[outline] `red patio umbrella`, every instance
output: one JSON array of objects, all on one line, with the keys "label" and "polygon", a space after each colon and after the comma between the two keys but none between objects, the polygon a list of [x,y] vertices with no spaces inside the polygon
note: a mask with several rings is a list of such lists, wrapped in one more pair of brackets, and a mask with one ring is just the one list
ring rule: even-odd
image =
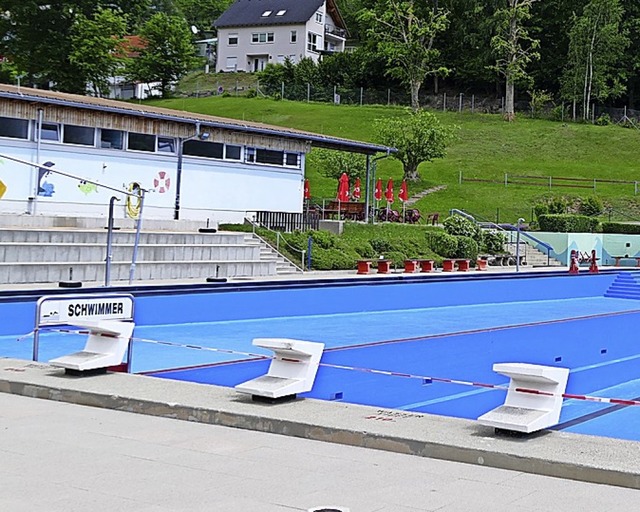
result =
[{"label": "red patio umbrella", "polygon": [[374,196],[376,201],[380,201],[382,198],[382,180],[378,179],[376,183]]},{"label": "red patio umbrella", "polygon": [[405,215],[405,204],[408,199],[408,192],[407,187],[406,180],[403,180],[401,184],[400,191],[398,195],[399,200],[402,202],[402,210],[403,208],[402,217],[404,223]]},{"label": "red patio umbrella", "polygon": [[309,183],[309,179],[305,179],[304,184],[304,199],[307,200],[311,198]]},{"label": "red patio umbrella", "polygon": [[385,197],[388,203],[394,203],[394,199],[393,180],[390,178],[387,184],[386,190],[385,193]]},{"label": "red patio umbrella", "polygon": [[361,197],[361,182],[360,178],[356,178],[356,180],[354,184],[354,188],[352,194],[352,198],[357,201],[359,201]]},{"label": "red patio umbrella", "polygon": [[346,173],[342,173],[341,178],[340,176],[339,181],[337,195],[337,200],[340,202],[347,202],[349,199],[349,179]]}]

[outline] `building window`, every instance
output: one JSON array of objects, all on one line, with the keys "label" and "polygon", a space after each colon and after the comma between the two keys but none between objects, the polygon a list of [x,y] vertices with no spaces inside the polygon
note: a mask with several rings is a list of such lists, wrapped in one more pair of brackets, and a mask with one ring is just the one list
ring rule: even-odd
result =
[{"label": "building window", "polygon": [[4,117],[0,117],[0,137],[16,138],[21,139],[28,139],[28,131],[29,121],[27,120]]},{"label": "building window", "polygon": [[42,123],[40,133],[40,140],[52,141],[59,142],[60,140],[60,125],[53,123]]},{"label": "building window", "polygon": [[248,148],[250,147],[246,148],[245,161],[251,163],[255,162],[255,148]]},{"label": "building window", "polygon": [[185,141],[183,145],[183,154],[185,155],[203,157],[207,158],[222,159],[223,157],[223,153],[224,145],[220,143],[208,142],[196,140]]},{"label": "building window", "polygon": [[296,56],[295,54],[291,54],[290,56],[289,54],[289,59],[293,65],[294,64],[296,63]]},{"label": "building window", "polygon": [[238,44],[238,34],[229,34],[228,39],[228,45],[231,46],[237,46]]},{"label": "building window", "polygon": [[275,165],[283,166],[283,151],[279,151],[263,149],[256,149],[256,163],[268,164]]},{"label": "building window", "polygon": [[176,142],[175,138],[165,137],[158,137],[157,142],[157,152],[173,153],[177,152],[176,151]]},{"label": "building window", "polygon": [[266,33],[252,33],[252,43],[270,43],[274,42],[274,33],[272,32],[268,32]]},{"label": "building window", "polygon": [[297,41],[297,32],[296,30],[292,30],[290,33],[290,42],[292,43],[296,43]]},{"label": "building window", "polygon": [[318,50],[317,46],[318,44],[319,37],[317,34],[309,32],[307,35],[308,35],[307,42],[307,50],[313,52],[317,52]]},{"label": "building window", "polygon": [[135,133],[130,132],[128,135],[128,144],[127,146],[129,150],[139,151],[154,152],[156,151],[156,136],[154,135]]},{"label": "building window", "polygon": [[272,11],[271,10],[267,10],[263,12],[261,16],[263,17],[267,17],[271,15]]},{"label": "building window", "polygon": [[285,153],[285,164],[286,166],[295,167],[299,167],[300,163],[299,162],[299,154],[297,153]]},{"label": "building window", "polygon": [[226,145],[225,148],[225,159],[234,160],[241,160],[242,148],[241,146],[231,145]]},{"label": "building window", "polygon": [[227,57],[226,60],[226,69],[229,70],[233,71],[237,70],[237,57],[233,56],[234,57]]},{"label": "building window", "polygon": [[286,9],[284,10],[279,10],[276,14],[276,16],[282,16],[286,13]]},{"label": "building window", "polygon": [[115,149],[122,150],[124,147],[124,132],[118,130],[104,129],[100,129],[100,148]]},{"label": "building window", "polygon": [[63,133],[63,143],[70,144],[93,146],[95,145],[95,128],[71,125],[65,125]]},{"label": "building window", "polygon": [[319,11],[315,13],[315,19],[317,23],[322,23],[323,21],[323,16],[322,12]]},{"label": "building window", "polygon": [[279,64],[284,64],[285,60],[285,56],[280,54],[276,56],[278,57],[277,58],[276,62]]}]

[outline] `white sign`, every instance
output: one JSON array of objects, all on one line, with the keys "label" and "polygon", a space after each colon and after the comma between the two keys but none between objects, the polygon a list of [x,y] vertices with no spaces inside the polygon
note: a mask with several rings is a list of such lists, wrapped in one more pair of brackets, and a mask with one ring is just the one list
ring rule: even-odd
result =
[{"label": "white sign", "polygon": [[83,320],[129,320],[133,318],[133,298],[129,295],[105,295],[100,297],[83,298],[79,297],[44,297],[40,300],[39,325],[74,323]]}]

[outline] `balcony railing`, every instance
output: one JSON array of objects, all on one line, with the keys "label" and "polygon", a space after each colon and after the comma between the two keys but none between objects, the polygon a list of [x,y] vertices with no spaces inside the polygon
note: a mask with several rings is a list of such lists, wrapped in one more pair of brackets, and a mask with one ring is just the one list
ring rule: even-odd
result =
[{"label": "balcony railing", "polygon": [[328,35],[327,34],[342,38],[346,38],[346,30],[343,29],[335,26],[329,25],[325,25],[325,35]]}]

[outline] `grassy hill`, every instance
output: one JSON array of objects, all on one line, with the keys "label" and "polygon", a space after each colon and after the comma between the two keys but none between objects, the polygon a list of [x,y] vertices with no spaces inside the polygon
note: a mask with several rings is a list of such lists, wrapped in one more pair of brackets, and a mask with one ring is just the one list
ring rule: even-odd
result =
[{"label": "grassy hill", "polygon": [[[598,126],[519,118],[515,123],[507,124],[499,115],[436,113],[444,123],[458,126],[458,140],[451,146],[445,159],[420,165],[421,181],[409,184],[409,195],[439,185],[446,185],[446,189],[426,196],[414,205],[424,213],[435,211],[446,212],[452,208],[464,209],[482,217],[503,222],[515,222],[518,216],[530,221],[532,208],[536,200],[545,195],[585,196],[596,195],[619,212],[613,216],[621,219],[622,213],[636,219],[640,218],[640,195],[635,195],[635,184],[605,183],[592,180],[640,181],[640,131],[616,126]],[[358,140],[374,141],[373,120],[403,114],[400,107],[355,106],[279,101],[261,98],[219,97],[173,99],[151,102],[165,107],[289,127]],[[314,198],[334,198],[337,182],[320,175],[315,168],[306,168]],[[390,157],[379,162],[377,175],[385,181],[389,178],[402,179],[402,165]],[[505,173],[509,175],[531,175],[545,177],[537,184],[504,184]],[[549,178],[582,178],[589,181],[552,181],[552,188],[547,187]],[[465,181],[459,182],[461,171],[464,178],[493,179],[496,183]]]}]

